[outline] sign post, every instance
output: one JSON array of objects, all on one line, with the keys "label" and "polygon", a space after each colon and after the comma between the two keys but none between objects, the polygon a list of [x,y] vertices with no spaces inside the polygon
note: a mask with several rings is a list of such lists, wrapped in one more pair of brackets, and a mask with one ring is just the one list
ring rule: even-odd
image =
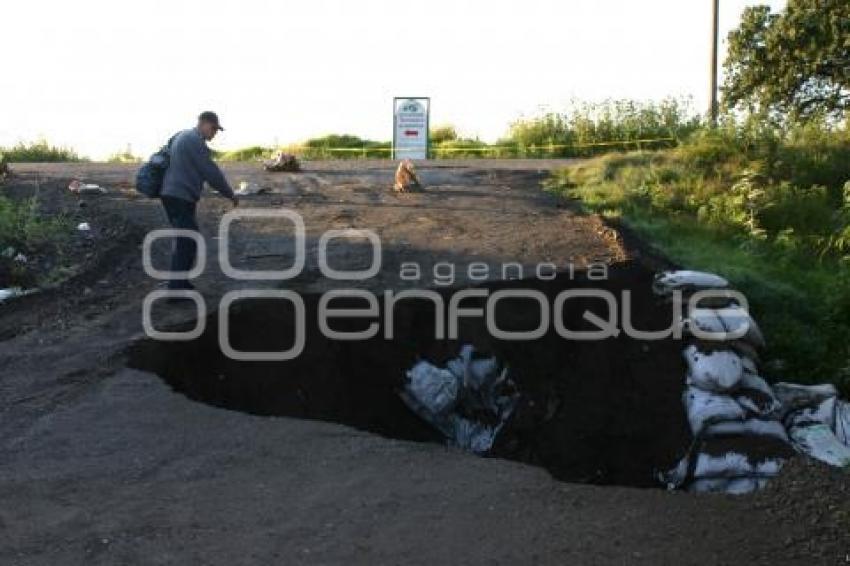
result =
[{"label": "sign post", "polygon": [[430,97],[395,97],[393,101],[394,108],[393,119],[393,136],[392,159],[428,159],[429,131]]}]

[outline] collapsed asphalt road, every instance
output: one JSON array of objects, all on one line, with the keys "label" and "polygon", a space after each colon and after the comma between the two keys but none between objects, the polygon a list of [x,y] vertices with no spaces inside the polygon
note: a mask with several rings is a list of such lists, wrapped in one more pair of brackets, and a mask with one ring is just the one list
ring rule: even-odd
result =
[{"label": "collapsed asphalt road", "polygon": [[[104,259],[53,292],[23,298],[0,309],[2,377],[0,381],[0,561],[13,564],[438,562],[648,563],[835,563],[849,547],[833,512],[818,513],[818,498],[804,491],[777,507],[777,492],[734,498],[560,482],[545,470],[570,481],[647,486],[647,472],[675,457],[684,425],[664,409],[682,393],[670,376],[683,374],[677,348],[645,350],[620,344],[581,348],[542,343],[530,348],[493,344],[508,361],[525,366],[526,384],[544,399],[556,398],[555,419],[544,420],[549,408],[526,411],[495,449],[503,458],[478,458],[428,441],[427,434],[382,388],[358,398],[354,382],[339,390],[342,376],[372,374],[383,380],[408,364],[419,344],[349,348],[345,361],[333,356],[341,351],[314,345],[300,364],[298,378],[318,404],[287,408],[287,389],[249,391],[238,377],[248,366],[217,367],[221,360],[202,343],[162,348],[143,339],[139,305],[155,284],[142,272],[139,235],[164,224],[159,207],[120,188],[132,171],[116,166],[18,167],[20,192],[38,172],[55,209],[86,215],[95,230],[119,217],[130,224],[129,237],[97,251]],[[309,296],[333,287],[317,270],[317,238],[326,229],[370,228],[379,233],[384,247],[383,270],[361,287],[379,290],[436,286],[432,268],[442,260],[464,266],[479,261],[491,267],[489,279],[497,279],[504,262],[554,262],[562,271],[596,262],[611,266],[613,284],[647,294],[650,270],[597,219],[581,215],[539,190],[540,164],[473,163],[420,169],[427,192],[399,197],[389,194],[391,164],[318,164],[299,176],[259,174],[251,164],[227,169],[233,182],[246,178],[270,186],[270,193],[245,199],[245,206],[292,208],[304,217],[308,235],[306,266],[301,275],[284,286]],[[236,228],[230,256],[253,269],[271,269],[291,259],[280,222],[272,218]],[[227,207],[209,198],[201,210],[210,261],[198,284],[212,310],[227,290],[276,284],[228,280],[217,268],[217,220]],[[115,189],[80,208],[63,188],[73,173]],[[365,247],[329,247],[330,260],[349,266],[369,258]],[[162,327],[192,323],[193,309],[180,307],[159,314]],[[421,261],[424,275],[418,281],[400,278],[403,263]],[[219,389],[191,385],[221,369],[225,379]],[[243,332],[252,343],[264,328],[248,316]],[[451,287],[482,285],[458,268]],[[634,419],[643,404],[647,420]],[[818,489],[835,489],[841,477]],[[472,326],[470,340],[484,338]]]}]

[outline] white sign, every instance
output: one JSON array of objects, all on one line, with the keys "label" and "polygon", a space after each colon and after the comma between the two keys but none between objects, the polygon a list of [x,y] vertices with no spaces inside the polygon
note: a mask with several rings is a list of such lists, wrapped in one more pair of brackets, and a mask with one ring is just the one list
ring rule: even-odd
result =
[{"label": "white sign", "polygon": [[428,159],[428,138],[430,98],[394,98],[394,120],[393,159]]}]

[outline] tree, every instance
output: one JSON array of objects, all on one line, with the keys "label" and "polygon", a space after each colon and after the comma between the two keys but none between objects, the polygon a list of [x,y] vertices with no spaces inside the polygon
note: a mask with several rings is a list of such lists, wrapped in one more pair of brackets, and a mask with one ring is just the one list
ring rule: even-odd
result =
[{"label": "tree", "polygon": [[444,125],[431,129],[430,134],[429,133],[430,142],[436,144],[444,142],[455,141],[458,139],[458,135],[454,126],[450,125]]},{"label": "tree", "polygon": [[724,66],[726,75],[722,90],[725,106],[731,109],[738,108],[787,114],[791,117],[805,119],[818,115],[829,115],[839,117],[850,109],[850,2],[846,0],[789,0],[786,9],[780,13],[772,13],[767,5],[745,8],[740,27],[728,35],[728,54]]}]

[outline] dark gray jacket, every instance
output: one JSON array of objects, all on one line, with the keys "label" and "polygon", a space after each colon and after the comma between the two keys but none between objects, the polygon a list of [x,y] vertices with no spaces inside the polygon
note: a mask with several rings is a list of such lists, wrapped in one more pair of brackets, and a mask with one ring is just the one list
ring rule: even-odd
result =
[{"label": "dark gray jacket", "polygon": [[163,196],[175,197],[192,202],[200,200],[204,182],[208,183],[211,187],[227,198],[233,198],[233,190],[220,169],[212,159],[210,151],[197,128],[191,128],[177,134],[172,143],[170,153],[170,163],[164,177],[162,192]]}]

